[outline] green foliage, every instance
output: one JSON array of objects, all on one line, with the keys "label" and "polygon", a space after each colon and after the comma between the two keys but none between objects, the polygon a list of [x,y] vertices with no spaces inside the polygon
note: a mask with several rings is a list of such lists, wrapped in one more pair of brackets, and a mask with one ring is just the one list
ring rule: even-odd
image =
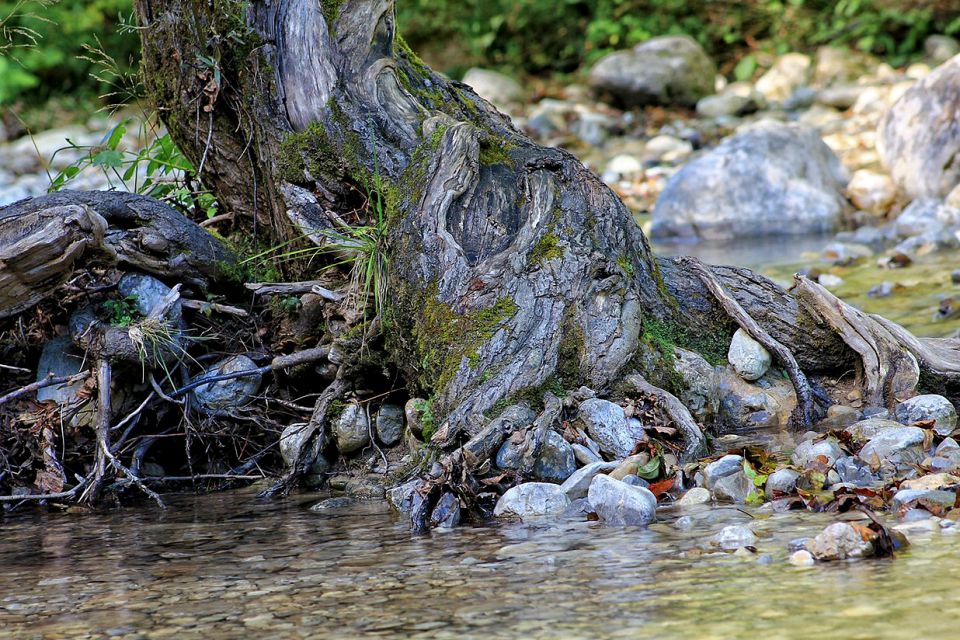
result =
[{"label": "green foliage", "polygon": [[129,26],[132,22],[132,0],[0,0],[0,104],[7,104],[21,97],[36,105],[57,94],[82,93],[94,99],[100,89],[97,79],[90,77],[96,64],[85,55],[88,48],[100,48],[111,53],[126,71],[136,68],[140,44],[138,34]]},{"label": "green foliage", "polygon": [[[129,120],[125,120],[112,129],[97,146],[80,146],[67,138],[66,146],[56,151],[53,156],[69,148],[84,154],[52,178],[50,192],[70,187],[70,182],[84,171],[103,171],[111,186],[154,197],[210,218],[216,214],[217,204],[215,197],[200,186],[193,166],[180,151],[168,133],[158,136],[158,130],[146,120],[133,135],[128,137]],[[136,151],[129,149],[145,139],[146,144]]]},{"label": "green foliage", "polygon": [[414,403],[413,407],[420,415],[422,433],[422,437],[425,442],[429,442],[437,428],[436,419],[433,413],[433,399],[428,400],[419,400]]},{"label": "green foliage", "polygon": [[131,295],[121,299],[113,299],[104,301],[101,305],[102,310],[106,316],[106,321],[115,326],[124,327],[128,327],[138,320],[142,317],[137,308],[137,296]]},{"label": "green foliage", "polygon": [[887,57],[899,64],[918,52],[926,34],[960,32],[960,18],[948,0],[746,0],[742,2],[708,0],[401,0],[397,6],[400,29],[415,49],[428,51],[439,43],[454,42],[464,56],[445,70],[455,73],[472,64],[506,67],[531,73],[570,71],[611,51],[628,47],[657,35],[686,34],[695,38],[738,79],[750,78],[756,69],[756,57],[737,66],[737,61],[758,51],[781,53],[790,50],[809,50],[822,44],[844,44]]}]

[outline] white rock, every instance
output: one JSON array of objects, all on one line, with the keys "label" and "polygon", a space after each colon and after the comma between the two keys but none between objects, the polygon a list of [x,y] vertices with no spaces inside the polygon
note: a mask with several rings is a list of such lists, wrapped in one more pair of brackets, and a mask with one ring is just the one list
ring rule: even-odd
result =
[{"label": "white rock", "polygon": [[899,404],[896,410],[897,419],[904,424],[912,424],[924,420],[934,420],[933,429],[940,435],[949,435],[957,425],[957,411],[950,401],[945,397],[934,394],[926,394],[913,397]]},{"label": "white rock", "polygon": [[525,93],[523,89],[516,80],[498,72],[479,68],[470,68],[463,78],[463,82],[473,88],[478,95],[492,103],[500,109],[504,109],[512,105],[523,101]]},{"label": "white rock", "polygon": [[888,175],[864,169],[861,169],[853,173],[850,181],[847,186],[847,194],[854,205],[863,210],[878,214],[886,212],[895,201],[897,193],[897,188],[892,178]]},{"label": "white rock", "polygon": [[771,357],[768,351],[759,343],[752,338],[742,329],[737,329],[731,341],[728,352],[728,360],[740,376],[749,381],[756,380],[763,376],[769,368],[771,363]]},{"label": "white rock", "polygon": [[814,558],[821,561],[838,560],[863,557],[871,554],[873,549],[871,543],[864,541],[858,531],[848,523],[838,522],[828,526],[819,534],[815,537],[811,545],[811,551]]},{"label": "white rock", "polygon": [[804,85],[809,81],[812,70],[812,63],[809,56],[798,53],[788,53],[779,57],[772,68],[757,80],[755,88],[769,100],[780,102],[786,100],[799,87]]},{"label": "white rock", "polygon": [[726,550],[732,550],[751,545],[757,541],[757,537],[748,527],[741,525],[731,525],[725,527],[711,538],[711,544]]},{"label": "white rock", "polygon": [[815,560],[812,554],[806,550],[798,550],[791,554],[789,558],[790,563],[796,566],[811,566],[815,564]]},{"label": "white rock", "polygon": [[685,507],[699,505],[708,503],[712,500],[711,492],[707,489],[703,487],[694,487],[687,491],[677,502],[677,506]]},{"label": "white rock", "polygon": [[645,525],[654,521],[657,501],[653,493],[643,487],[633,486],[605,475],[596,475],[590,485],[587,499],[602,523],[613,525]]},{"label": "white rock", "polygon": [[631,454],[637,443],[643,439],[645,435],[642,428],[638,430],[635,426],[629,423],[623,410],[619,405],[602,399],[592,398],[581,403],[579,410],[580,416],[586,426],[587,433],[598,445],[601,451],[616,458],[623,458]]},{"label": "white rock", "polygon": [[566,494],[568,498],[572,501],[586,496],[593,478],[600,473],[606,473],[614,469],[618,466],[619,462],[615,461],[611,462],[605,462],[602,461],[589,464],[579,469],[575,472],[560,485],[561,490]]},{"label": "white rock", "polygon": [[512,515],[522,518],[541,517],[562,514],[570,503],[569,499],[557,484],[532,482],[518,485],[508,490],[500,499],[494,509],[494,516]]}]

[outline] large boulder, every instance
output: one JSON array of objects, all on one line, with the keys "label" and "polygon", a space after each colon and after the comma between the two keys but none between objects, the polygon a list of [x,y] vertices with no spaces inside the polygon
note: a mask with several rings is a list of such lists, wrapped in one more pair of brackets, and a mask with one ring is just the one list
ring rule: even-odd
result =
[{"label": "large boulder", "polygon": [[644,487],[633,486],[605,475],[596,475],[590,485],[587,500],[601,522],[612,525],[645,525],[654,521],[657,501],[655,495]]},{"label": "large boulder", "polygon": [[650,39],[629,50],[615,52],[599,60],[590,71],[589,78],[590,85],[600,94],[608,94],[620,103],[629,106],[638,106],[652,103],[665,104],[676,104],[693,107],[701,97],[714,93],[716,66],[699,44],[689,36],[665,36]]},{"label": "large boulder", "polygon": [[930,197],[945,197],[960,181],[960,90],[960,55],[954,57],[908,89],[888,110],[879,124],[877,140],[877,147],[884,164],[895,181],[911,198]]},{"label": "large boulder", "polygon": [[848,176],[840,161],[813,128],[764,121],[723,141],[718,147],[690,162],[670,179],[654,207],[652,233],[655,238],[726,239],[733,237],[818,233],[832,230],[838,223],[846,206],[844,191]]}]

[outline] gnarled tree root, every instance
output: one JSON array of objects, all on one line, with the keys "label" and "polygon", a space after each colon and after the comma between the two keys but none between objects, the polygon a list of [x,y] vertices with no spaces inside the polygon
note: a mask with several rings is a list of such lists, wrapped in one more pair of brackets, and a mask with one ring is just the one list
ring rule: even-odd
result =
[{"label": "gnarled tree root", "polygon": [[806,377],[790,350],[774,338],[755,321],[734,298],[725,292],[717,277],[708,270],[704,265],[694,258],[686,257],[680,259],[681,263],[697,275],[704,285],[716,299],[728,315],[748,334],[770,352],[786,370],[794,387],[797,396],[798,406],[791,418],[794,424],[801,427],[808,427],[814,422],[814,396]]},{"label": "gnarled tree root", "polygon": [[810,316],[825,324],[841,338],[860,357],[856,372],[862,388],[864,401],[869,405],[886,407],[893,411],[897,403],[915,395],[920,377],[920,367],[917,358],[911,352],[912,348],[946,370],[960,373],[960,360],[950,361],[923,347],[922,343],[903,329],[888,321],[882,322],[842,301],[817,283],[798,275],[795,279],[793,294],[798,301],[808,307]]},{"label": "gnarled tree root", "polygon": [[678,429],[683,437],[685,443],[683,454],[684,460],[692,460],[706,453],[706,440],[700,428],[685,405],[671,393],[651,384],[639,374],[634,373],[628,376],[625,380],[639,391],[656,397],[660,402],[662,408]]}]

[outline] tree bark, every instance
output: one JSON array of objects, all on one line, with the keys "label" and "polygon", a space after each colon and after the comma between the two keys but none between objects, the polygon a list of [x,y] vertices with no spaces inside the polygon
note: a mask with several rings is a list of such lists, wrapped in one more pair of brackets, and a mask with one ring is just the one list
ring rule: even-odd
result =
[{"label": "tree bark", "polygon": [[[807,375],[845,371],[856,365],[876,401],[890,404],[916,389],[891,388],[884,354],[872,358],[867,345],[851,343],[849,332],[824,314],[825,305],[844,308],[826,291],[796,297],[748,270],[713,266],[707,279],[687,261],[655,258],[645,237],[617,196],[568,152],[536,145],[465,85],[433,73],[397,37],[393,0],[289,0],[255,1],[137,0],[148,90],[171,133],[223,204],[276,239],[303,235],[324,243],[322,231],[341,220],[361,218],[368,185],[377,184],[388,224],[388,302],[382,317],[388,353],[410,389],[433,399],[433,411],[443,422],[432,442],[449,448],[481,432],[492,415],[518,397],[542,398],[547,388],[586,386],[607,394],[633,370],[662,387],[672,363],[659,345],[664,337],[671,343],[722,357],[738,323],[727,311],[740,308],[772,342],[782,346]],[[941,344],[931,358],[915,357],[921,370],[955,394],[958,366]],[[895,346],[907,342],[880,324],[847,314],[847,320]]]}]

